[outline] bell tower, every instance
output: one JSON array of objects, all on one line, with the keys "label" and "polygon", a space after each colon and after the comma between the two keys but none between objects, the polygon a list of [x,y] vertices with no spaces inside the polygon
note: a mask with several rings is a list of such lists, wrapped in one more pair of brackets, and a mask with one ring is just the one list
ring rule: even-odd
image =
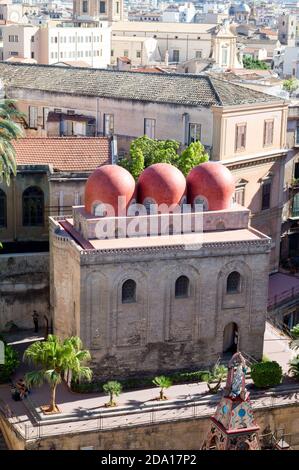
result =
[{"label": "bell tower", "polygon": [[107,21],[110,23],[124,20],[123,19],[123,0],[73,0],[73,14],[75,19],[90,20],[90,19]]}]

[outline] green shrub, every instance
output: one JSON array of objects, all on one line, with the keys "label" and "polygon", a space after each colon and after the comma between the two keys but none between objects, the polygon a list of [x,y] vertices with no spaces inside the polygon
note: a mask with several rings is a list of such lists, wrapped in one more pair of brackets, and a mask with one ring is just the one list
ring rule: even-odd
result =
[{"label": "green shrub", "polygon": [[293,339],[299,339],[299,324],[296,324],[291,330],[291,332]]},{"label": "green shrub", "polygon": [[19,364],[18,354],[16,350],[11,346],[5,343],[5,364],[0,364],[0,383],[6,383],[10,381],[12,375],[18,366]]},{"label": "green shrub", "polygon": [[[206,380],[207,375],[209,371],[193,371],[191,372],[178,372],[171,374],[167,375],[173,384],[182,384],[187,383],[202,382]],[[130,378],[122,380],[119,380],[123,390],[132,390],[137,389],[150,388],[154,386],[153,381],[154,377],[141,377],[139,378]],[[99,393],[103,391],[103,386],[105,382],[99,381],[94,381],[90,383],[86,382],[77,383],[76,381],[72,381],[72,391],[79,393]]]},{"label": "green shrub", "polygon": [[261,388],[272,387],[277,385],[281,383],[282,377],[282,369],[280,365],[275,361],[269,362],[262,362],[254,364],[251,368],[251,377],[256,387]]}]

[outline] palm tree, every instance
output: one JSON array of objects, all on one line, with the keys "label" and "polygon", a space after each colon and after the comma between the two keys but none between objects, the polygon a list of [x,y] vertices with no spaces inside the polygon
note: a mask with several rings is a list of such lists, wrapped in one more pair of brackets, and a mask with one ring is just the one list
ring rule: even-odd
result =
[{"label": "palm tree", "polygon": [[209,391],[216,394],[219,390],[221,386],[221,383],[223,380],[227,375],[227,368],[223,365],[219,364],[219,360],[214,366],[211,371],[208,372],[205,376],[205,380],[206,380]]},{"label": "palm tree", "polygon": [[62,341],[54,335],[49,335],[46,341],[42,341],[36,342],[27,348],[24,354],[24,360],[41,368],[25,374],[25,381],[28,387],[36,386],[40,386],[45,382],[49,382],[51,389],[51,403],[45,412],[59,412],[56,402],[56,392],[57,386],[61,383],[65,373],[71,370],[72,376],[76,379],[86,379],[90,381],[92,377],[92,372],[90,368],[81,364],[91,359],[89,351],[82,349],[82,342],[79,337],[71,337]]},{"label": "palm tree", "polygon": [[153,384],[160,388],[160,394],[159,399],[162,400],[167,400],[167,398],[164,394],[164,390],[172,386],[172,380],[168,377],[161,375],[163,376],[158,376],[153,379]]},{"label": "palm tree", "polygon": [[107,393],[110,397],[109,401],[105,406],[109,407],[116,406],[116,401],[115,403],[114,397],[115,397],[119,396],[122,390],[122,385],[117,381],[109,381],[103,385],[103,389],[105,393]]},{"label": "palm tree", "polygon": [[23,132],[20,126],[14,121],[19,121],[23,118],[23,114],[18,111],[15,106],[15,101],[5,99],[1,99],[0,102],[0,182],[3,178],[8,185],[10,180],[10,175],[16,173],[16,169],[15,152],[12,141],[22,136]]}]

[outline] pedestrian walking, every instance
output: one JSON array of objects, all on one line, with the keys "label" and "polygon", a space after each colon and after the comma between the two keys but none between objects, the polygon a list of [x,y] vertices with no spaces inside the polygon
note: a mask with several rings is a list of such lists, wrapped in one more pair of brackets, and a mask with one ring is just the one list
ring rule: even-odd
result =
[{"label": "pedestrian walking", "polygon": [[37,311],[34,310],[32,317],[33,318],[34,328],[34,332],[37,333],[38,331],[38,320],[39,316],[37,312]]}]

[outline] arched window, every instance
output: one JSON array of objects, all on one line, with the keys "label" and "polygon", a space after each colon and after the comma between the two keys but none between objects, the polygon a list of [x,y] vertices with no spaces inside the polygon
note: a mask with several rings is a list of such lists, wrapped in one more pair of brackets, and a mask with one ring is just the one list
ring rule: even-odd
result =
[{"label": "arched window", "polygon": [[95,204],[93,208],[93,212],[95,217],[103,217],[107,216],[107,213],[105,204],[99,203],[97,204]]},{"label": "arched window", "polygon": [[198,196],[194,199],[194,204],[196,212],[197,211],[208,211],[208,200],[203,196]]},{"label": "arched window", "polygon": [[241,278],[240,274],[236,271],[232,271],[227,278],[227,293],[236,293],[240,292],[241,284]]},{"label": "arched window", "polygon": [[189,281],[188,277],[184,276],[180,276],[176,281],[175,286],[175,297],[177,298],[181,298],[188,297],[189,295]]},{"label": "arched window", "polygon": [[136,302],[136,283],[134,280],[130,279],[124,282],[122,286],[122,303],[132,303]]},{"label": "arched window", "polygon": [[155,201],[153,199],[149,198],[145,198],[143,204],[144,202],[145,209],[146,207],[147,214],[156,214],[157,212],[157,205]]},{"label": "arched window", "polygon": [[6,227],[7,225],[7,201],[6,194],[0,188],[0,227]]},{"label": "arched window", "polygon": [[38,187],[32,186],[28,188],[23,192],[23,226],[44,226],[44,192]]}]

